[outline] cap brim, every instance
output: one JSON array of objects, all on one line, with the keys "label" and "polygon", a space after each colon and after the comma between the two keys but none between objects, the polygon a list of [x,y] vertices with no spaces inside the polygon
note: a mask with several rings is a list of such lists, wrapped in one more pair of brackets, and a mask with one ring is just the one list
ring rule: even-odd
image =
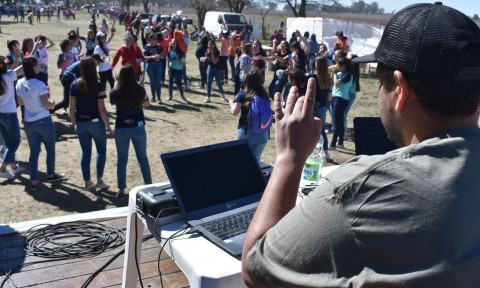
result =
[{"label": "cap brim", "polygon": [[372,63],[377,62],[379,61],[375,58],[374,54],[369,54],[371,55],[367,55],[359,57],[352,59],[352,62],[355,63]]},{"label": "cap brim", "polygon": [[103,63],[104,62],[102,58],[97,54],[94,55],[96,56],[92,56],[93,60],[94,58],[95,60],[101,62],[99,63]]}]

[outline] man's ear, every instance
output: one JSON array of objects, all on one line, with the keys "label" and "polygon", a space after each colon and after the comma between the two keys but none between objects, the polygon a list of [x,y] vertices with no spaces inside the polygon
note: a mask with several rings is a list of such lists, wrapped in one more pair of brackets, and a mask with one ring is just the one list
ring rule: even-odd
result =
[{"label": "man's ear", "polygon": [[394,77],[396,81],[397,85],[395,89],[396,95],[397,95],[396,99],[395,108],[396,111],[401,112],[408,106],[408,102],[412,100],[412,97],[414,97],[413,92],[407,80],[404,76],[402,72],[401,72],[397,70],[395,71],[394,72]]}]

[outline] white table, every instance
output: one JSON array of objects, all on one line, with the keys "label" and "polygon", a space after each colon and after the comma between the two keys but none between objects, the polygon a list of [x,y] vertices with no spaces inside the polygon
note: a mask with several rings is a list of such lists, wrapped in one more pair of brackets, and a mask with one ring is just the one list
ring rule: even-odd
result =
[{"label": "white table", "polygon": [[[177,264],[187,277],[192,288],[201,287],[215,288],[234,287],[245,287],[241,274],[241,258],[236,258],[230,255],[203,237],[193,234],[181,236],[169,241],[165,247],[166,251]],[[122,287],[127,288],[136,287],[136,283],[138,276],[135,260],[135,224],[137,224],[137,243],[141,243],[136,247],[138,259],[140,259],[143,230],[145,224],[153,234],[155,229],[163,238],[167,238],[174,234],[185,226],[185,222],[182,220],[160,226],[153,227],[153,223],[148,223],[138,215],[136,209],[136,193],[143,188],[153,186],[160,186],[161,184],[148,185],[136,187],[130,191],[127,221],[126,243],[122,284]],[[322,175],[326,175],[338,167],[338,166],[323,167]],[[135,217],[136,213],[139,217]]]}]

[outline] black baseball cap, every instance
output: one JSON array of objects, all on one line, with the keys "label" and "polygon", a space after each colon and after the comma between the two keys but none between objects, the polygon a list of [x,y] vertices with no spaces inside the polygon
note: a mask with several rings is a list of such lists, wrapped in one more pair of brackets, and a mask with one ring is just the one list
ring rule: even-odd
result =
[{"label": "black baseball cap", "polygon": [[100,62],[101,63],[103,63],[104,62],[99,54],[93,54],[91,57],[96,60]]},{"label": "black baseball cap", "polygon": [[[415,4],[402,9],[393,16],[386,26],[378,46],[373,54],[353,59],[354,63],[378,62],[400,71],[413,73],[417,75],[424,75],[430,78],[449,80],[467,80],[480,79],[480,28],[468,17],[462,13],[450,7],[443,5],[440,1],[433,4]],[[464,56],[468,54],[468,59]]]}]

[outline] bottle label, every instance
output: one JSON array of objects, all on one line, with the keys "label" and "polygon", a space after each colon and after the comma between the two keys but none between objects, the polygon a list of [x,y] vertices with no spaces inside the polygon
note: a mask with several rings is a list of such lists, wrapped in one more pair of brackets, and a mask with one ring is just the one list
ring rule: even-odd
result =
[{"label": "bottle label", "polygon": [[319,181],[320,179],[319,169],[320,167],[319,163],[305,163],[305,165],[303,171],[303,179],[307,180],[308,181]]}]

